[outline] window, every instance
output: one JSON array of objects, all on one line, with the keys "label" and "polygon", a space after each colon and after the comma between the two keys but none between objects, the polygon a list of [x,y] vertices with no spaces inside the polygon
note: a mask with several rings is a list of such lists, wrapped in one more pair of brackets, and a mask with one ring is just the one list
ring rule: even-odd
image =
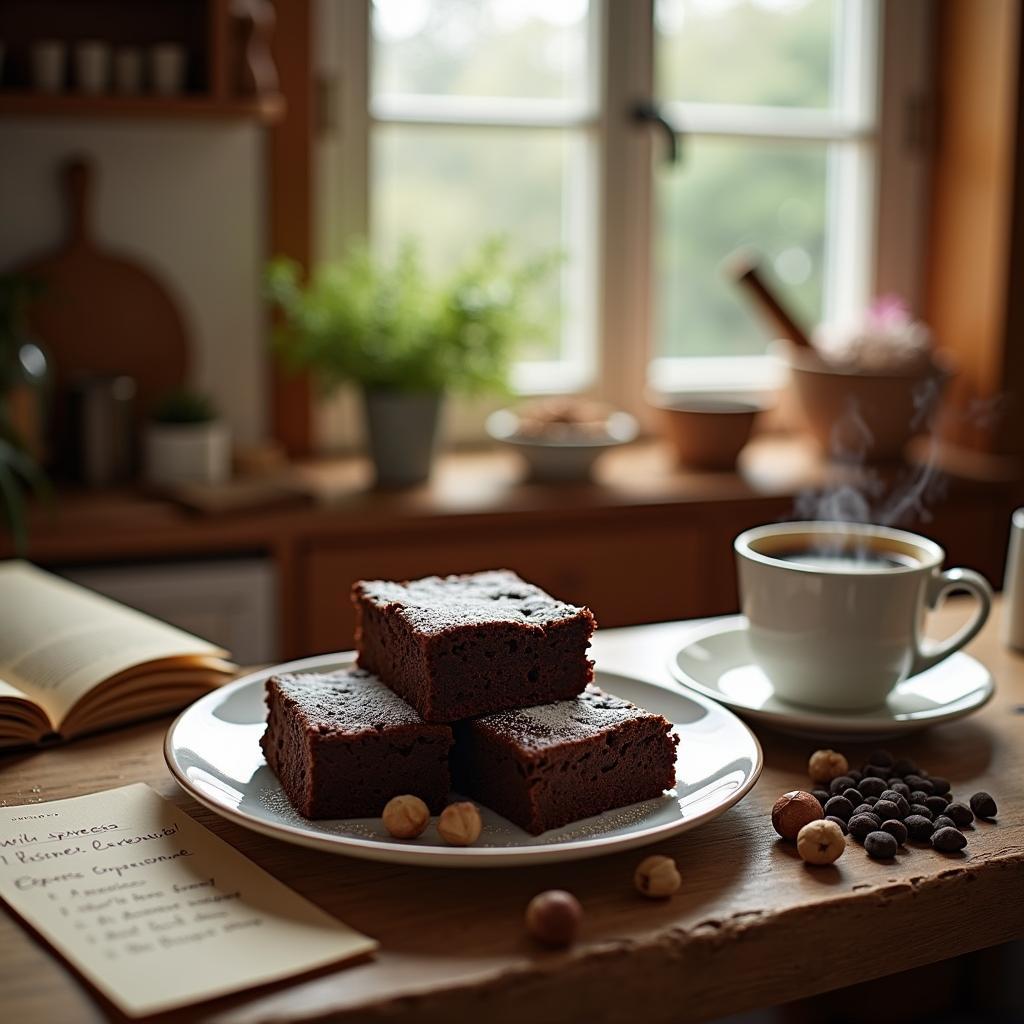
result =
[{"label": "window", "polygon": [[[440,268],[491,232],[506,231],[523,255],[559,249],[566,257],[558,280],[544,298],[551,328],[547,339],[526,339],[514,383],[523,392],[587,390],[639,411],[645,388],[764,387],[775,373],[763,329],[721,273],[721,259],[738,246],[754,246],[806,323],[849,315],[880,287],[915,285],[910,273],[879,270],[879,254],[888,246],[888,268],[912,264],[921,217],[914,212],[920,178],[907,169],[903,141],[907,103],[922,76],[927,3],[876,0],[414,0],[322,0],[322,64],[338,108],[336,133],[325,138],[321,165],[324,255],[337,255],[347,232],[367,232],[382,251],[409,235],[418,237],[427,261]],[[669,164],[663,137],[630,119],[639,100],[653,100],[678,140],[681,160]],[[884,55],[879,42],[892,31],[899,57],[884,64],[891,82],[879,89]],[[878,233],[878,196],[889,215],[894,239]]]}]

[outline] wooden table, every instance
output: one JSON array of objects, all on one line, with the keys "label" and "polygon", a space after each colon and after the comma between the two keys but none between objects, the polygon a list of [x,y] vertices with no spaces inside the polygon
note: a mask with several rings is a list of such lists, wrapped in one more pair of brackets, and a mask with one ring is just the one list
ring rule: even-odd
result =
[{"label": "wooden table", "polygon": [[[419,870],[330,856],[267,839],[222,821],[177,790],[162,762],[161,741],[167,722],[146,724],[55,749],[0,758],[0,797],[5,804],[39,802],[137,781],[148,782],[272,873],[382,944],[377,960],[191,1009],[171,1019],[232,1024],[330,1020],[503,1021],[698,1021],[755,1006],[775,1004],[963,954],[1024,935],[1024,658],[1002,647],[994,620],[970,648],[999,680],[997,696],[979,714],[890,745],[953,781],[957,795],[989,789],[1000,803],[999,824],[978,824],[965,855],[946,856],[915,847],[892,864],[875,863],[853,845],[833,868],[807,869],[771,830],[767,812],[779,793],[806,785],[805,764],[813,743],[761,732],[766,758],[763,776],[745,801],[699,830],[650,848],[676,857],[684,878],[683,890],[668,902],[648,902],[633,891],[630,876],[641,855],[637,851],[586,862],[509,870]],[[98,1022],[112,1017],[75,975],[11,917],[0,913],[0,982],[5,1020]],[[552,886],[573,889],[587,909],[582,941],[568,952],[544,952],[527,941],[521,925],[523,906],[534,893]],[[595,645],[600,665],[657,676],[687,625],[676,623],[604,632]],[[954,607],[940,613],[936,631],[943,631],[965,612]],[[851,760],[867,751],[852,747]]]}]

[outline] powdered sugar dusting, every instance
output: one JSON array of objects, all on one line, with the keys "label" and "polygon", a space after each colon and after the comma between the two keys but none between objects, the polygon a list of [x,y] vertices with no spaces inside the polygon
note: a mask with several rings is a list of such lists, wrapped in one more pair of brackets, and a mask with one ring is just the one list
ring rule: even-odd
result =
[{"label": "powdered sugar dusting", "polygon": [[434,576],[404,583],[379,580],[358,582],[355,590],[378,603],[393,606],[412,627],[423,633],[439,632],[456,627],[483,625],[499,622],[541,628],[579,615],[584,609],[557,600],[509,570],[492,570],[468,575]]}]

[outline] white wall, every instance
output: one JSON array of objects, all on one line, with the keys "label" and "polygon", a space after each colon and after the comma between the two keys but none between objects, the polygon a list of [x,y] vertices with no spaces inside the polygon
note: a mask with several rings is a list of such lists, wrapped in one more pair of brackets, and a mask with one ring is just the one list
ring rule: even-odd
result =
[{"label": "white wall", "polygon": [[95,169],[93,223],[98,242],[146,265],[160,279],[180,308],[192,345],[190,383],[212,395],[241,442],[263,439],[266,430],[267,352],[260,279],[266,256],[264,130],[256,124],[232,122],[217,123],[26,119],[0,122],[0,267],[5,269],[57,246],[65,225],[58,169],[66,158],[79,154],[90,157]]}]

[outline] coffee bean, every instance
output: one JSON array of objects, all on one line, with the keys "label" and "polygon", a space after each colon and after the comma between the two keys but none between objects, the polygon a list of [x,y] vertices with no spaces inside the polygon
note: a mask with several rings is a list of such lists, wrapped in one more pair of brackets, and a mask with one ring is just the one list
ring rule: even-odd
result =
[{"label": "coffee bean", "polygon": [[843,820],[848,820],[852,813],[854,804],[844,796],[837,795],[828,800],[824,807],[825,816],[833,816],[841,818]]},{"label": "coffee bean", "polygon": [[927,841],[931,836],[934,830],[933,822],[928,818],[920,815],[911,814],[904,821],[910,839],[920,842]]},{"label": "coffee bean", "polygon": [[943,852],[957,852],[963,849],[967,844],[967,837],[954,827],[946,827],[935,831],[931,838],[932,847]]},{"label": "coffee bean", "polygon": [[924,805],[929,796],[930,795],[921,790],[913,790],[908,799],[911,804],[920,804]]},{"label": "coffee bean", "polygon": [[873,809],[872,805],[865,802],[855,807],[851,814],[851,819],[859,814],[868,813],[872,813]]},{"label": "coffee bean", "polygon": [[899,819],[904,816],[899,806],[896,802],[882,798],[880,798],[873,807],[873,812],[883,821],[888,819],[895,818]]},{"label": "coffee bean", "polygon": [[890,789],[909,800],[911,792],[910,787],[901,780],[896,780],[890,787]]},{"label": "coffee bean", "polygon": [[991,819],[996,817],[997,813],[997,805],[991,795],[984,791],[979,791],[970,797],[970,807],[974,814],[979,818]]},{"label": "coffee bean", "polygon": [[954,801],[953,795],[949,792],[941,794],[934,794],[943,800],[946,805]]},{"label": "coffee bean", "polygon": [[951,783],[947,779],[936,776],[931,776],[930,779],[933,789],[935,795],[941,795],[948,794],[951,788]]},{"label": "coffee bean", "polygon": [[927,797],[924,801],[924,805],[930,809],[934,815],[943,814],[945,810],[947,801],[941,796],[933,795]]},{"label": "coffee bean", "polygon": [[879,798],[872,796],[866,796],[864,802],[870,805],[874,805]]},{"label": "coffee bean", "polygon": [[945,810],[945,815],[953,820],[958,828],[962,828],[972,823],[974,819],[974,815],[970,807],[963,803],[958,801],[954,801],[947,806]]},{"label": "coffee bean", "polygon": [[867,764],[862,771],[865,778],[872,777],[878,778],[884,781],[890,776],[891,772],[890,768],[871,764]]},{"label": "coffee bean", "polygon": [[842,819],[838,817],[830,815],[825,818],[824,820],[831,822],[841,829],[841,831],[845,836],[848,832],[848,827],[846,822]]},{"label": "coffee bean", "polygon": [[944,814],[936,817],[933,822],[933,826],[936,831],[948,827],[956,827],[954,821]]},{"label": "coffee bean", "polygon": [[873,751],[868,755],[867,760],[870,764],[885,767],[891,769],[894,763],[894,757],[890,752],[884,749],[878,749]]},{"label": "coffee bean", "polygon": [[916,774],[918,768],[913,761],[905,758],[899,758],[893,763],[891,774],[902,778],[908,775]]},{"label": "coffee bean", "polygon": [[872,813],[864,813],[851,817],[848,823],[848,828],[849,834],[857,840],[862,842],[869,833],[879,829],[881,822],[879,818]]},{"label": "coffee bean", "polygon": [[831,794],[827,791],[822,789],[815,789],[810,792],[818,801],[823,808],[826,802],[830,799]]},{"label": "coffee bean", "polygon": [[879,797],[886,791],[887,787],[886,783],[881,779],[870,777],[862,779],[858,787],[865,798],[869,796]]},{"label": "coffee bean", "polygon": [[863,802],[863,796],[859,790],[855,788],[848,788],[840,794],[850,801],[852,805],[855,806]]},{"label": "coffee bean", "polygon": [[854,780],[855,784],[859,786],[859,784],[863,778],[863,774],[860,770],[856,769],[850,769],[847,773],[848,776]]},{"label": "coffee bean", "polygon": [[917,774],[907,775],[904,779],[905,783],[910,786],[912,791],[917,790],[922,791],[927,795],[931,795],[934,791],[932,784],[929,780]]},{"label": "coffee bean", "polygon": [[870,833],[865,837],[864,842],[865,849],[869,856],[875,859],[887,859],[895,856],[898,844],[897,839],[887,831],[878,830]]},{"label": "coffee bean", "polygon": [[904,845],[908,836],[908,830],[902,821],[891,819],[881,823],[881,830],[887,832],[894,837],[900,846]]},{"label": "coffee bean", "polygon": [[933,820],[935,816],[931,809],[929,809],[925,804],[914,803],[910,805],[910,814],[924,817],[929,820]]},{"label": "coffee bean", "polygon": [[880,798],[881,801],[887,801],[896,804],[899,809],[899,818],[905,817],[909,812],[910,804],[907,798],[901,793],[893,789],[887,789]]},{"label": "coffee bean", "polygon": [[841,794],[845,789],[854,787],[854,780],[847,775],[842,775],[832,779],[829,785],[829,793],[834,796]]}]

